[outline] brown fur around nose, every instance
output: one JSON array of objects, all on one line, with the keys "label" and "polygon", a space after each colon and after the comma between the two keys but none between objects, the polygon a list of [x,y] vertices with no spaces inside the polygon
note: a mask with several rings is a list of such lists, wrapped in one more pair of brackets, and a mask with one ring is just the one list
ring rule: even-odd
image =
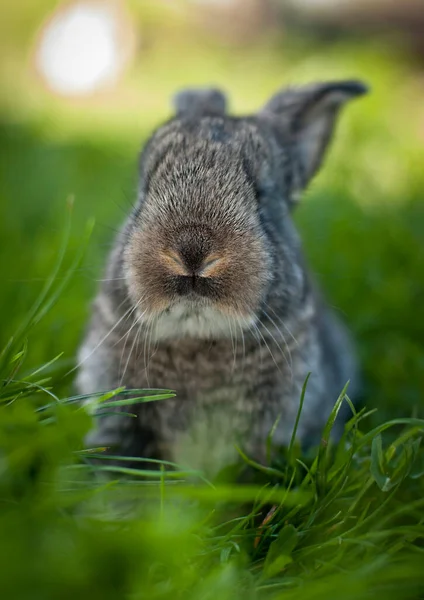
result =
[{"label": "brown fur around nose", "polygon": [[273,438],[275,444],[286,444],[290,438],[305,377],[311,372],[298,431],[301,442],[314,444],[340,391],[350,378],[350,396],[355,394],[358,384],[357,366],[348,331],[325,303],[307,268],[291,212],[300,195],[322,163],[339,112],[347,101],[366,92],[363,83],[343,80],[280,91],[257,114],[239,118],[226,115],[226,97],[218,90],[188,90],[176,96],[176,116],[154,133],[141,154],[138,202],[116,243],[107,266],[107,276],[95,302],[92,320],[80,352],[78,390],[86,394],[124,385],[128,388],[161,387],[176,389],[176,399],[137,406],[137,420],[119,414],[103,417],[87,444],[109,447],[114,454],[169,459],[213,471],[234,458],[234,443],[240,443],[256,460],[263,460],[268,433],[278,419]]},{"label": "brown fur around nose", "polygon": [[215,254],[207,255],[205,259],[200,264],[198,268],[193,271],[176,252],[170,250],[159,253],[163,263],[169,270],[172,275],[189,276],[195,275],[201,277],[216,277],[223,273],[227,265],[227,262],[224,255],[219,255]]}]

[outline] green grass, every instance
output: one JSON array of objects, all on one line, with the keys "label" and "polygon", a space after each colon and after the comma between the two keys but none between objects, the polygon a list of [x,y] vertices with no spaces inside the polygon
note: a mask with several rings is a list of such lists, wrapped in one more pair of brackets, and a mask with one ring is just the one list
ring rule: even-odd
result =
[{"label": "green grass", "polygon": [[[0,557],[1,597],[23,599],[89,598],[162,599],[283,599],[374,598],[380,595],[393,600],[423,597],[424,505],[424,454],[419,442],[424,428],[424,322],[421,317],[424,298],[424,173],[422,169],[422,100],[414,64],[405,56],[371,42],[345,41],[328,48],[307,41],[263,40],[245,48],[226,48],[203,36],[189,36],[170,25],[157,25],[154,10],[145,17],[144,30],[148,45],[118,88],[92,101],[71,103],[50,97],[25,70],[25,60],[41,17],[50,1],[24,12],[11,5],[1,22],[0,105],[0,353]],[[118,469],[105,459],[94,465],[83,450],[83,438],[94,420],[73,395],[70,371],[114,232],[130,209],[136,190],[137,152],[151,129],[169,114],[168,97],[180,85],[217,82],[230,91],[237,113],[259,107],[278,86],[290,81],[359,76],[372,85],[373,94],[346,109],[325,168],[306,195],[296,215],[308,260],[335,309],[341,312],[355,334],[364,372],[363,397],[338,447],[326,444],[331,422],[323,433],[323,445],[305,454],[294,444],[264,465],[250,465],[244,486],[233,482],[250,457],[229,465],[212,481],[182,465],[150,465],[141,460],[139,470]],[[97,399],[107,412],[115,401],[113,395]]]},{"label": "green grass", "polygon": [[[139,469],[116,466],[102,455],[101,449],[84,450],[83,438],[93,423],[92,411],[80,406],[81,397],[58,398],[48,376],[54,362],[29,373],[23,372],[28,335],[65,289],[70,269],[64,279],[49,279],[22,326],[0,356],[0,374],[3,384],[0,390],[0,503],[0,583],[4,597],[25,598],[202,598],[353,598],[374,597],[380,593],[389,598],[419,598],[424,586],[423,560],[424,452],[420,445],[424,419],[394,419],[363,433],[365,409],[356,413],[343,390],[324,429],[320,448],[304,456],[294,441],[267,464],[257,465],[247,457],[238,464],[229,465],[210,482],[200,473],[166,462],[153,465],[140,458]],[[342,402],[349,402],[353,415],[337,448],[329,442],[332,425]],[[102,408],[94,419],[115,406],[114,392],[95,398],[95,405]],[[128,412],[134,402],[160,401],[171,395],[166,390],[152,397],[140,390],[137,400],[129,401]],[[249,484],[236,484],[233,477],[250,468]]]}]

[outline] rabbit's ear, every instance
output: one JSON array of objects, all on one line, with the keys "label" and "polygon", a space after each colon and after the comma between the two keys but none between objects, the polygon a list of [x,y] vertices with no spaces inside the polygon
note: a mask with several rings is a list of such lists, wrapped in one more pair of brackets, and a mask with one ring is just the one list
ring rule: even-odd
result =
[{"label": "rabbit's ear", "polygon": [[275,123],[277,136],[282,138],[294,150],[294,165],[296,169],[294,191],[299,191],[304,188],[319,168],[324,157],[326,149],[331,138],[336,118],[340,109],[348,100],[366,93],[368,88],[360,81],[338,81],[301,87],[282,91],[271,98],[260,114]]},{"label": "rabbit's ear", "polygon": [[217,89],[212,88],[208,89],[189,89],[183,90],[174,96],[173,101],[176,111],[178,117],[187,118],[193,118],[205,116],[224,116],[226,109],[226,98],[224,94]]}]

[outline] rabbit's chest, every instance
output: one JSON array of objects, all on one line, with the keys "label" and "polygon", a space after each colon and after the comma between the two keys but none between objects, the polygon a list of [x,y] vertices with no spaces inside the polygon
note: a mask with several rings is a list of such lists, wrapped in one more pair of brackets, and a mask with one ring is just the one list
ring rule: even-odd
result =
[{"label": "rabbit's chest", "polygon": [[146,378],[149,386],[170,388],[175,390],[181,401],[194,401],[198,404],[218,403],[237,399],[246,395],[246,391],[249,386],[249,379],[246,375],[245,357],[240,356],[237,349],[222,344],[218,345],[212,342],[197,344],[190,342],[186,344],[167,346],[158,349],[149,362],[146,372]]}]

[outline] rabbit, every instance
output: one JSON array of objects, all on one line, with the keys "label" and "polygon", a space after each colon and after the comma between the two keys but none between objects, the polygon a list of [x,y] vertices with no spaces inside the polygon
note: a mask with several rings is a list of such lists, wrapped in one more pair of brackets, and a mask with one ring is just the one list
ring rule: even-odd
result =
[{"label": "rabbit", "polygon": [[93,306],[92,318],[78,356],[77,388],[83,395],[115,388],[167,388],[175,390],[176,398],[130,406],[137,418],[116,414],[100,417],[86,444],[107,447],[110,454],[166,460],[206,469],[219,468],[235,458],[238,444],[253,460],[265,461],[266,440],[272,428],[274,446],[286,446],[291,438],[305,379],[310,373],[297,432],[299,443],[307,445],[319,443],[322,429],[342,388],[350,380],[349,395],[354,399],[359,390],[358,366],[353,343],[346,327],[327,305],[305,261],[291,214],[307,185],[321,166],[340,110],[347,101],[367,93],[366,85],[358,81],[333,81],[280,90],[257,114],[243,117],[227,116],[225,95],[217,89],[187,89],[174,96],[175,116],[155,131],[141,152],[137,203],[119,234],[107,264],[106,275]]}]

